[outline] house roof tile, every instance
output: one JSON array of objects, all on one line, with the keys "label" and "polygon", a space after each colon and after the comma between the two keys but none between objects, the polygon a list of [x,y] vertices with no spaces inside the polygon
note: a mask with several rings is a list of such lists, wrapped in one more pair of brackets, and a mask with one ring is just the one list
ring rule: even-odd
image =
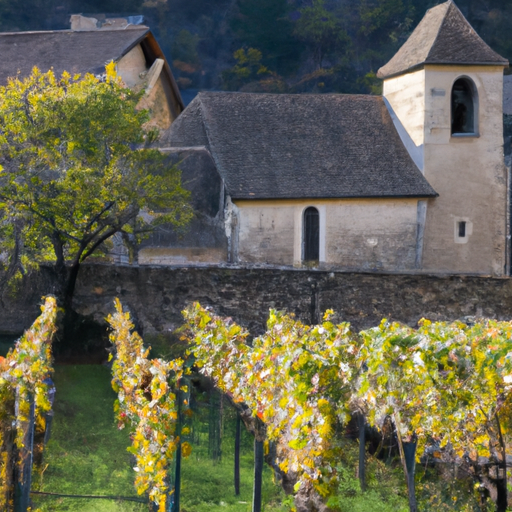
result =
[{"label": "house roof tile", "polygon": [[83,74],[87,72],[95,74],[103,73],[108,62],[117,61],[143,39],[149,31],[148,27],[142,26],[132,26],[124,30],[74,31],[69,30],[53,31],[0,33],[0,53],[3,57],[0,61],[0,83],[6,83],[8,78],[16,76],[18,72],[23,76],[29,75],[35,65],[44,72],[52,68],[58,76],[64,71]]},{"label": "house roof tile", "polygon": [[235,199],[347,198],[378,197],[421,197],[436,196],[435,192],[415,165],[401,141],[382,97],[361,95],[290,95],[235,93],[200,93],[191,103],[163,136],[159,145],[177,147],[207,146],[226,185],[228,193]]}]

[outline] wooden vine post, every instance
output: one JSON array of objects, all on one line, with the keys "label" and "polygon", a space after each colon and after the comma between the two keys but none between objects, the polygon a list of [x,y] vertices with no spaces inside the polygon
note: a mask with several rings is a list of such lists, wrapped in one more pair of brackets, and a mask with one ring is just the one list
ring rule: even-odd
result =
[{"label": "wooden vine post", "polygon": [[262,506],[262,480],[264,457],[264,441],[260,440],[255,435],[254,442],[254,472],[253,491],[252,512],[261,512]]},{"label": "wooden vine post", "polygon": [[359,481],[361,490],[363,493],[366,489],[366,473],[365,469],[366,459],[366,443],[365,437],[366,419],[364,414],[361,410],[357,415],[358,431],[359,453],[358,477]]},{"label": "wooden vine post", "polygon": [[236,421],[235,439],[234,454],[234,482],[235,496],[240,496],[240,455],[241,433],[241,419],[240,415],[237,410]]},{"label": "wooden vine post", "polygon": [[176,450],[175,473],[174,484],[174,488],[172,491],[171,503],[172,502],[171,512],[180,512],[181,484],[181,472],[182,450],[182,440],[183,420],[182,407],[184,398],[181,389],[181,378],[177,383],[176,397],[177,405],[177,426],[178,438]]}]

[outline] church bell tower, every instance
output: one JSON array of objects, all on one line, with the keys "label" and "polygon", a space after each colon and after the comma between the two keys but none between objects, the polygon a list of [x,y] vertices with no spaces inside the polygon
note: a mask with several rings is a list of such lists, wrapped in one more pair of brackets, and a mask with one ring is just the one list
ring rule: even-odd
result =
[{"label": "church bell tower", "polygon": [[509,63],[489,47],[473,29],[453,1],[449,0],[429,10],[406,42],[389,62],[379,70],[378,76],[384,80],[383,95],[401,138],[415,162],[439,197],[418,202],[418,236],[422,248],[417,269],[425,272],[488,275],[500,276],[507,272],[508,179],[503,156],[503,70]]}]

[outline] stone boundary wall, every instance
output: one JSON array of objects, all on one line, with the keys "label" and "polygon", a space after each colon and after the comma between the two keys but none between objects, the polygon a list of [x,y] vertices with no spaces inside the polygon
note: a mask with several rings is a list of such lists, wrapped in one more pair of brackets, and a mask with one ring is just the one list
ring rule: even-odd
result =
[{"label": "stone boundary wall", "polygon": [[[502,319],[512,319],[512,279],[465,276],[392,275],[282,269],[133,267],[98,265],[83,265],[80,272],[74,303],[77,311],[101,323],[112,310],[113,299],[117,296],[132,311],[144,334],[169,334],[181,325],[181,310],[191,301],[198,301],[204,306],[210,306],[218,314],[231,317],[257,334],[263,331],[269,308],[286,309],[307,322],[318,322],[325,309],[335,309],[338,321],[350,321],[356,330],[378,325],[383,317],[415,326],[420,318],[425,317],[434,320],[452,320],[467,316],[484,316]],[[50,269],[43,269],[25,280],[22,291],[14,299],[4,295],[0,304],[0,333],[18,333],[30,325],[37,315],[41,296],[53,291],[53,279]]]}]

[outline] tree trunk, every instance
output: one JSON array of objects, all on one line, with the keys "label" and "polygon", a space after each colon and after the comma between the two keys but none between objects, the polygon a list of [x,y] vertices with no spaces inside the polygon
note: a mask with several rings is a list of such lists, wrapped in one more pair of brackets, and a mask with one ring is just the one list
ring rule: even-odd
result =
[{"label": "tree trunk", "polygon": [[258,440],[255,436],[254,445],[254,482],[253,495],[252,512],[261,512],[262,506],[262,482],[264,447],[264,442]]},{"label": "tree trunk", "polygon": [[66,312],[71,311],[72,309],[72,303],[79,271],[80,269],[80,263],[74,263],[70,268],[67,273],[67,277],[63,291],[62,306]]},{"label": "tree trunk", "polygon": [[238,496],[240,495],[240,455],[241,433],[241,420],[240,415],[237,411],[236,422],[235,442],[234,455],[234,481],[235,495]]}]

